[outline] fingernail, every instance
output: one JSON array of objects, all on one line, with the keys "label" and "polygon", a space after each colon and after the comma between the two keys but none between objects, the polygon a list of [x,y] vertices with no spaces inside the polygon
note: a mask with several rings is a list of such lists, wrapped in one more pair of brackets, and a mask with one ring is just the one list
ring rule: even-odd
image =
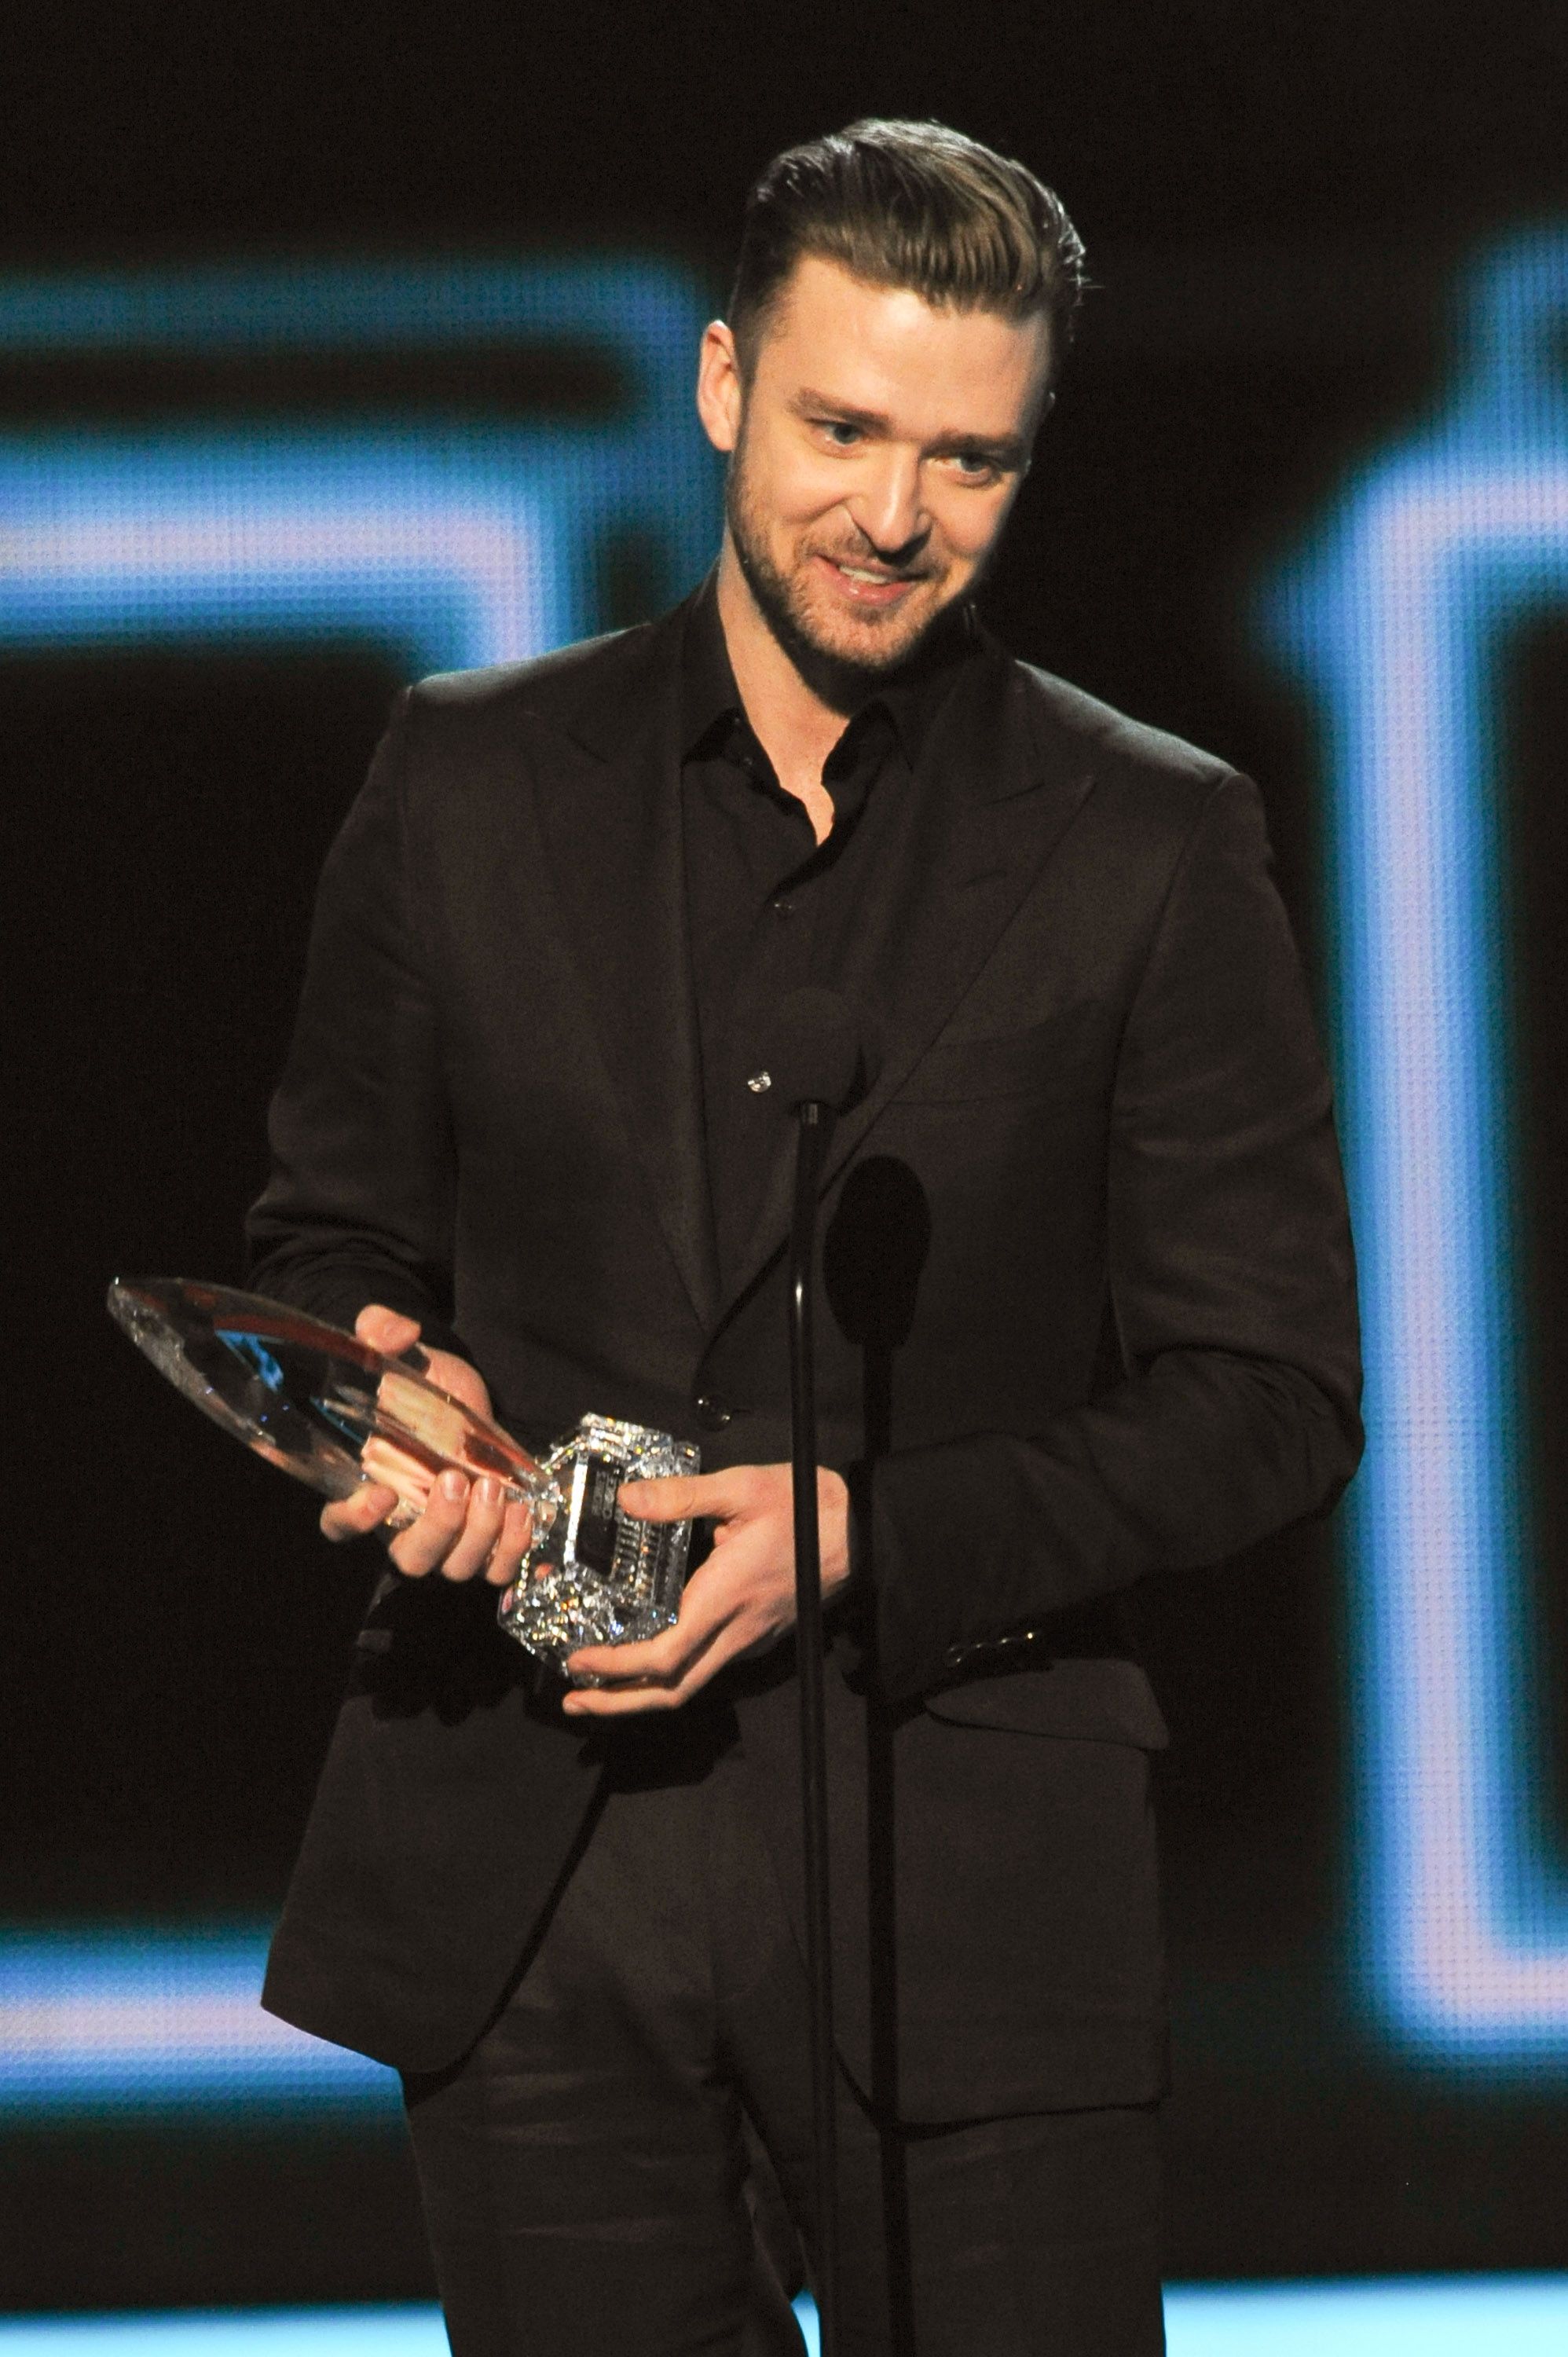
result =
[{"label": "fingernail", "polygon": [[460,1502],[467,1494],[467,1484],[463,1473],[450,1469],[440,1476],[439,1489],[444,1499],[451,1502]]},{"label": "fingernail", "polygon": [[480,1502],[489,1507],[499,1502],[502,1495],[502,1486],[499,1479],[493,1476],[484,1476],[478,1482],[476,1494]]}]

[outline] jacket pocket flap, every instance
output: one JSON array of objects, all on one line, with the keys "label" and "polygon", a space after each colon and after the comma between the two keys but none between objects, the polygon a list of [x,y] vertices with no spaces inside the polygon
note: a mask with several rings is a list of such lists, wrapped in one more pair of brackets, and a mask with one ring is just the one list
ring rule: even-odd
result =
[{"label": "jacket pocket flap", "polygon": [[1153,1750],[1165,1748],[1169,1733],[1144,1672],[1135,1662],[1118,1658],[1067,1658],[1036,1668],[975,1678],[925,1696],[926,1712],[944,1721],[1077,1740],[1117,1741]]}]

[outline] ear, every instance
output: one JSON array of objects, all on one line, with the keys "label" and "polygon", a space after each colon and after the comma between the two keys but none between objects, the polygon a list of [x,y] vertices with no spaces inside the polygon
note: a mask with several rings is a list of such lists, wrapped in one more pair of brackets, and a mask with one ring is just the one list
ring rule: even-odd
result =
[{"label": "ear", "polygon": [[725,454],[735,449],[739,437],[744,402],[744,392],[733,333],[723,321],[714,320],[705,328],[701,344],[695,401],[701,423],[714,448]]}]

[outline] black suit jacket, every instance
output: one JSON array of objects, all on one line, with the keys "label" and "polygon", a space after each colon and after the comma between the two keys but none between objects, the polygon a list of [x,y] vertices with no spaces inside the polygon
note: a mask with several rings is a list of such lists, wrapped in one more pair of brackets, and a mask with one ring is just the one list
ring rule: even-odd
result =
[{"label": "black suit jacket", "polygon": [[[1214,1560],[1332,1501],[1359,1448],[1351,1257],[1326,1086],[1251,786],[1207,755],[1126,719],[984,642],[927,737],[885,919],[866,925],[847,985],[866,1006],[880,1050],[875,1084],[834,1132],[823,1178],[825,1308],[819,1340],[822,1458],[852,1472],[871,1604],[865,1629],[840,1632],[830,1681],[838,2000],[850,2067],[912,2119],[1151,2097],[1160,2086],[1164,2037],[1146,1753],[1165,1739],[1157,1706],[1121,1634],[1116,1599],[1149,1573]],[[484,1370],[504,1422],[542,1439],[596,1407],[698,1439],[708,1467],[788,1456],[782,1263],[789,1170],[782,1159],[739,1281],[721,1293],[714,1264],[682,871],[677,727],[682,609],[660,622],[525,665],[428,681],[406,695],[325,870],[297,1034],[274,1113],[274,1175],[253,1216],[256,1285],[345,1324],[371,1298],[407,1311]],[[303,2026],[412,2070],[442,2066],[478,2033],[588,1826],[602,1757],[494,1627],[494,1593],[388,1578],[372,1609],[274,1947],[265,2002]],[[757,1803],[792,1904],[798,1889],[791,1648],[729,1678]]]}]

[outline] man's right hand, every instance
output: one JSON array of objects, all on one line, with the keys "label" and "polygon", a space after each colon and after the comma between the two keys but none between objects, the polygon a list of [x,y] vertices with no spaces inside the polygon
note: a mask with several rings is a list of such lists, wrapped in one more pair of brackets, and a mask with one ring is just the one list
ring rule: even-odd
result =
[{"label": "man's right hand", "polygon": [[[399,1507],[415,1509],[415,1517],[391,1540],[387,1550],[393,1565],[407,1577],[419,1577],[435,1571],[456,1582],[480,1577],[500,1587],[515,1579],[531,1538],[531,1515],[526,1504],[506,1502],[500,1481],[488,1476],[471,1483],[462,1473],[448,1469],[433,1481],[428,1468],[382,1441],[371,1439],[361,1453],[366,1471],[386,1477],[325,1508],[320,1519],[325,1536],[337,1544],[383,1526]],[[488,1418],[492,1412],[483,1379],[467,1361],[445,1351],[429,1351],[424,1371],[429,1381]],[[369,1305],[356,1318],[356,1335],[389,1357],[397,1357],[417,1342],[421,1329],[414,1320],[381,1305]]]}]

